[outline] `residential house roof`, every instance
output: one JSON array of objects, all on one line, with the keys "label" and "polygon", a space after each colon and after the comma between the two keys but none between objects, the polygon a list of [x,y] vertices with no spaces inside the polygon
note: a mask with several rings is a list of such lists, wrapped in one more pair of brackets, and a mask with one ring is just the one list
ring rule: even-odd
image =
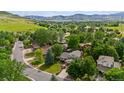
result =
[{"label": "residential house roof", "polygon": [[114,59],[114,57],[108,56],[102,56],[104,55],[100,56],[99,57],[97,61],[97,64],[100,65],[104,66],[102,67],[114,68],[118,68],[122,65],[118,62],[115,62]]},{"label": "residential house roof", "polygon": [[69,52],[63,52],[60,56],[60,58],[59,56],[60,60],[67,62],[69,61],[70,63],[70,59],[80,58],[82,54],[82,52],[78,50],[68,53]]},{"label": "residential house roof", "polygon": [[80,58],[82,53],[80,52],[82,51],[77,50],[75,51],[74,51],[69,54],[72,59],[75,58]]},{"label": "residential house roof", "polygon": [[99,56],[98,61],[97,59],[97,64],[100,65],[107,67],[113,67],[114,63],[114,58],[109,56]]}]

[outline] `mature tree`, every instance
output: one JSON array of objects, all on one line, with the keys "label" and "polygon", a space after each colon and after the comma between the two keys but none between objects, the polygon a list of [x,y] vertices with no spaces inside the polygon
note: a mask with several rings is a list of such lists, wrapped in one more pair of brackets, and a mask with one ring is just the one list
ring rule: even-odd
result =
[{"label": "mature tree", "polygon": [[43,51],[42,49],[36,49],[34,53],[37,60],[38,62],[39,60],[39,64],[40,63],[44,62]]},{"label": "mature tree", "polygon": [[46,55],[45,61],[45,65],[50,65],[54,63],[54,54],[53,54],[51,49],[49,49]]},{"label": "mature tree", "polygon": [[15,38],[13,34],[14,33],[8,32],[0,32],[0,46],[2,46],[2,48],[0,48],[0,80],[4,81],[3,80],[9,81],[7,80],[11,81],[22,80],[24,80],[24,76],[25,77],[23,74],[24,66],[21,62],[11,61],[10,57],[12,48],[11,47],[11,46],[15,40]]},{"label": "mature tree", "polygon": [[105,73],[105,77],[107,80],[114,81],[123,81],[124,79],[124,68],[113,68],[109,70]]},{"label": "mature tree", "polygon": [[84,42],[86,39],[86,32],[81,32],[83,33],[79,33],[80,43],[84,43]]},{"label": "mature tree", "polygon": [[118,42],[115,44],[115,48],[121,60],[123,58],[124,52],[124,44],[122,42]]},{"label": "mature tree", "polygon": [[105,33],[101,31],[96,31],[95,34],[95,39],[99,40],[103,40],[104,36],[105,38]]},{"label": "mature tree", "polygon": [[58,38],[58,33],[55,31],[51,31],[53,30],[49,31],[51,30],[38,29],[40,30],[35,31],[32,36],[32,40],[41,46],[45,44],[54,44],[52,43],[57,42]]},{"label": "mature tree", "polygon": [[79,60],[75,59],[77,60],[72,61],[67,69],[68,74],[75,80],[78,78],[81,78],[81,74],[80,69],[81,60]]},{"label": "mature tree", "polygon": [[117,52],[115,48],[112,46],[101,44],[102,45],[95,46],[91,49],[92,53],[92,55],[96,61],[100,55],[102,55],[111,56],[115,58],[115,61],[119,61],[119,57]]},{"label": "mature tree", "polygon": [[58,35],[59,35],[59,42],[62,42],[64,38],[64,32],[62,31],[60,31]]},{"label": "mature tree", "polygon": [[79,45],[79,37],[75,35],[71,35],[69,39],[68,44],[69,48],[73,49],[77,49]]},{"label": "mature tree", "polygon": [[23,41],[24,47],[27,48],[31,46],[31,41],[28,39],[27,39]]},{"label": "mature tree", "polygon": [[14,37],[13,33],[9,32],[5,32],[1,31],[0,34],[0,46],[3,46],[8,47],[9,45],[9,48],[14,41],[15,41],[15,37]]},{"label": "mature tree", "polygon": [[107,45],[114,46],[115,46],[115,45],[117,41],[118,40],[114,40],[116,39],[106,37],[103,42]]},{"label": "mature tree", "polygon": [[0,80],[7,80],[12,81],[23,80],[24,77],[23,74],[24,65],[22,64],[21,63],[21,62],[12,61],[8,60],[1,60],[0,63]]},{"label": "mature tree", "polygon": [[4,46],[10,46],[11,44],[12,43],[8,40],[4,40]]},{"label": "mature tree", "polygon": [[88,80],[89,77],[89,80],[91,76],[92,78],[92,76],[97,74],[97,69],[96,64],[94,60],[91,56],[88,56],[84,58],[85,59],[79,60],[77,59],[70,63],[70,64],[67,70],[68,74],[74,79],[76,80],[79,79],[84,80],[84,77],[86,81],[86,75]]},{"label": "mature tree", "polygon": [[7,59],[11,58],[9,57],[11,56],[6,53],[2,52],[1,54],[0,52],[0,60]]},{"label": "mature tree", "polygon": [[123,57],[121,58],[121,62],[120,60],[122,66],[124,66],[124,54]]},{"label": "mature tree", "polygon": [[42,29],[35,31],[33,35],[32,36],[33,40],[38,44],[42,46],[43,45],[46,43],[48,43],[49,39],[49,35],[47,30],[43,30]]},{"label": "mature tree", "polygon": [[94,57],[95,60],[97,60],[100,55],[104,55],[104,47],[105,46],[101,45],[96,44],[99,46],[95,46],[92,48],[91,49],[92,53],[91,51],[93,57]]},{"label": "mature tree", "polygon": [[86,76],[84,75],[92,76],[96,74],[97,73],[97,69],[95,61],[92,56],[88,56],[84,58],[81,63],[81,69],[80,67],[82,77]]},{"label": "mature tree", "polygon": [[84,43],[87,43],[88,41],[88,43],[93,41],[94,39],[93,33],[89,32],[87,32],[86,35],[86,39]]},{"label": "mature tree", "polygon": [[124,43],[124,38],[123,36],[120,40],[120,41]]},{"label": "mature tree", "polygon": [[55,44],[54,46],[53,44],[52,51],[55,57],[57,57],[63,52],[63,48],[62,45],[58,44]]},{"label": "mature tree", "polygon": [[[114,46],[105,46],[103,51],[105,50],[105,55],[114,57],[115,58],[115,61],[119,61],[119,56],[115,48],[114,48]],[[106,50],[105,50],[106,49]]]}]

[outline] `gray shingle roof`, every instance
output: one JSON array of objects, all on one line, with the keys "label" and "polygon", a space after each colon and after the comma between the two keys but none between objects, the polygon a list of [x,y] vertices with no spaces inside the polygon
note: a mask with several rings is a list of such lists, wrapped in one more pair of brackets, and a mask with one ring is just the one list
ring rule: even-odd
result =
[{"label": "gray shingle roof", "polygon": [[67,52],[63,52],[60,56],[59,58],[65,60],[71,59],[80,58],[82,53],[80,52],[82,51],[77,50],[69,53]]}]

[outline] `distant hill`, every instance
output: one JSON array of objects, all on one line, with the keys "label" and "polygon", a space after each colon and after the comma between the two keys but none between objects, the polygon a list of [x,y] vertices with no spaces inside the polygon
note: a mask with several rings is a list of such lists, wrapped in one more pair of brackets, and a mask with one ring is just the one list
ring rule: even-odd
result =
[{"label": "distant hill", "polygon": [[51,21],[124,21],[124,12],[120,12],[120,13],[111,14],[107,15],[97,15],[99,14],[91,15],[80,14],[76,14],[69,16],[63,16],[61,15],[49,17],[45,17],[41,16],[42,17],[38,16],[25,16],[26,18],[39,20],[44,21],[44,20]]},{"label": "distant hill", "polygon": [[30,20],[23,17],[21,17],[17,15],[12,14],[8,12],[2,11],[0,11],[0,31],[33,31],[39,28],[44,28],[39,26],[35,24],[34,23],[34,22]]},{"label": "distant hill", "polygon": [[124,17],[124,12],[120,12],[120,13],[111,14],[111,16],[119,16]]}]

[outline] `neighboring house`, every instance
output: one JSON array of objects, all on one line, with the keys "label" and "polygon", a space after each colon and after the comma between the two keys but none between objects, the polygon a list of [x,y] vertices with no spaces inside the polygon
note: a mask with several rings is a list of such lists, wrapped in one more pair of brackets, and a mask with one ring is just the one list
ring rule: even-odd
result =
[{"label": "neighboring house", "polygon": [[101,57],[100,55],[97,61],[97,66],[99,71],[104,72],[107,70],[111,68],[120,68],[121,64],[119,62],[115,62],[114,59],[114,57],[106,56],[101,55]]},{"label": "neighboring house", "polygon": [[62,61],[66,63],[70,63],[73,59],[80,58],[82,56],[82,52],[78,50],[68,53],[69,52],[64,52],[60,55],[59,59],[61,60],[59,61]]},{"label": "neighboring house", "polygon": [[62,61],[64,61],[70,59],[70,56],[68,52],[64,52],[60,55],[59,59]]},{"label": "neighboring house", "polygon": [[80,43],[79,45],[81,49],[86,48],[91,46],[91,43]]},{"label": "neighboring house", "polygon": [[74,51],[69,54],[71,59],[73,59],[80,58],[82,54],[82,52],[78,50],[77,50],[75,51]]}]

